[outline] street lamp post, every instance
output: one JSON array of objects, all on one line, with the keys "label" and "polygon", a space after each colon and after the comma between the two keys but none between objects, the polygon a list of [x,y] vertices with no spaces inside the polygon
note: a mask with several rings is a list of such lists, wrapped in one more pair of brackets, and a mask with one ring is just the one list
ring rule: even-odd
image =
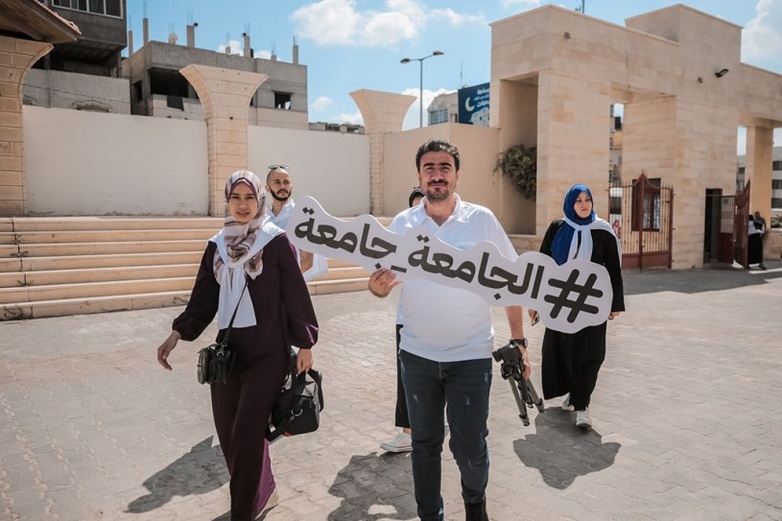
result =
[{"label": "street lamp post", "polygon": [[419,128],[423,127],[423,62],[427,59],[436,56],[440,56],[445,53],[439,50],[434,50],[431,55],[419,58],[403,58],[399,63],[406,64],[412,61],[417,61],[420,63],[419,84]]}]

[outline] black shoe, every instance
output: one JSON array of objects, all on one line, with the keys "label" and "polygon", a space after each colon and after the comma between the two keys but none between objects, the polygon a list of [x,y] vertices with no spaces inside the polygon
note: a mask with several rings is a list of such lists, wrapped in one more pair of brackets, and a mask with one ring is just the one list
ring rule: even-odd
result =
[{"label": "black shoe", "polygon": [[466,521],[489,521],[489,519],[486,510],[486,502],[485,497],[480,503],[472,504],[465,502]]},{"label": "black shoe", "polygon": [[760,265],[759,263],[759,267],[761,270],[765,270],[767,269],[765,265],[762,262]]}]

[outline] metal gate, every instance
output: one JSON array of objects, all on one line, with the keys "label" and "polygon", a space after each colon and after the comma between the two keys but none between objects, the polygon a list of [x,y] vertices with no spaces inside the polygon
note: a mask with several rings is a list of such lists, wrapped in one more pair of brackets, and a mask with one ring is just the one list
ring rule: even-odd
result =
[{"label": "metal gate", "polygon": [[671,267],[672,257],[673,203],[674,193],[672,185],[662,183],[660,179],[650,179],[643,173],[629,184],[616,184],[609,189],[609,221],[620,239],[623,253],[622,258],[622,268],[637,268],[641,270],[652,267]]},{"label": "metal gate", "polygon": [[750,181],[747,181],[746,185],[743,191],[735,196],[733,224],[733,241],[734,246],[733,251],[734,259],[747,270],[748,266],[748,220],[749,212]]}]

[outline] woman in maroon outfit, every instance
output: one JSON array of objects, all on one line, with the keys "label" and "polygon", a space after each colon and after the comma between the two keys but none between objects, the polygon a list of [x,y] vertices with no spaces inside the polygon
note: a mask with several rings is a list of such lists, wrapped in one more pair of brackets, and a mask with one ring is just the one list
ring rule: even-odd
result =
[{"label": "woman in maroon outfit", "polygon": [[274,488],[268,451],[264,436],[274,402],[281,389],[289,365],[289,345],[298,346],[297,371],[307,371],[312,365],[311,347],[317,342],[318,326],[310,296],[297,262],[294,249],[281,229],[264,220],[265,195],[261,182],[251,171],[236,171],[226,183],[227,214],[224,228],[208,242],[187,307],[173,322],[171,334],[157,350],[158,363],[170,370],[168,357],[180,339],[191,341],[199,337],[217,314],[219,331],[218,338],[223,334],[235,309],[236,315],[230,337],[230,345],[237,355],[228,383],[211,385],[211,399],[215,425],[230,475],[231,521],[254,520],[264,509]]}]

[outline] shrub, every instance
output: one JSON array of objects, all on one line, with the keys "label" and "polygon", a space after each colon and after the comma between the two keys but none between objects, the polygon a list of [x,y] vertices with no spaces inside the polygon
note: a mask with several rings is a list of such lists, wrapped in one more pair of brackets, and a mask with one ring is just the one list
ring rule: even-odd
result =
[{"label": "shrub", "polygon": [[518,144],[507,149],[498,159],[494,171],[495,172],[499,170],[505,175],[509,176],[519,192],[525,197],[529,199],[535,200],[536,196],[536,171],[537,167],[536,158],[536,147],[527,148],[522,144]]}]

